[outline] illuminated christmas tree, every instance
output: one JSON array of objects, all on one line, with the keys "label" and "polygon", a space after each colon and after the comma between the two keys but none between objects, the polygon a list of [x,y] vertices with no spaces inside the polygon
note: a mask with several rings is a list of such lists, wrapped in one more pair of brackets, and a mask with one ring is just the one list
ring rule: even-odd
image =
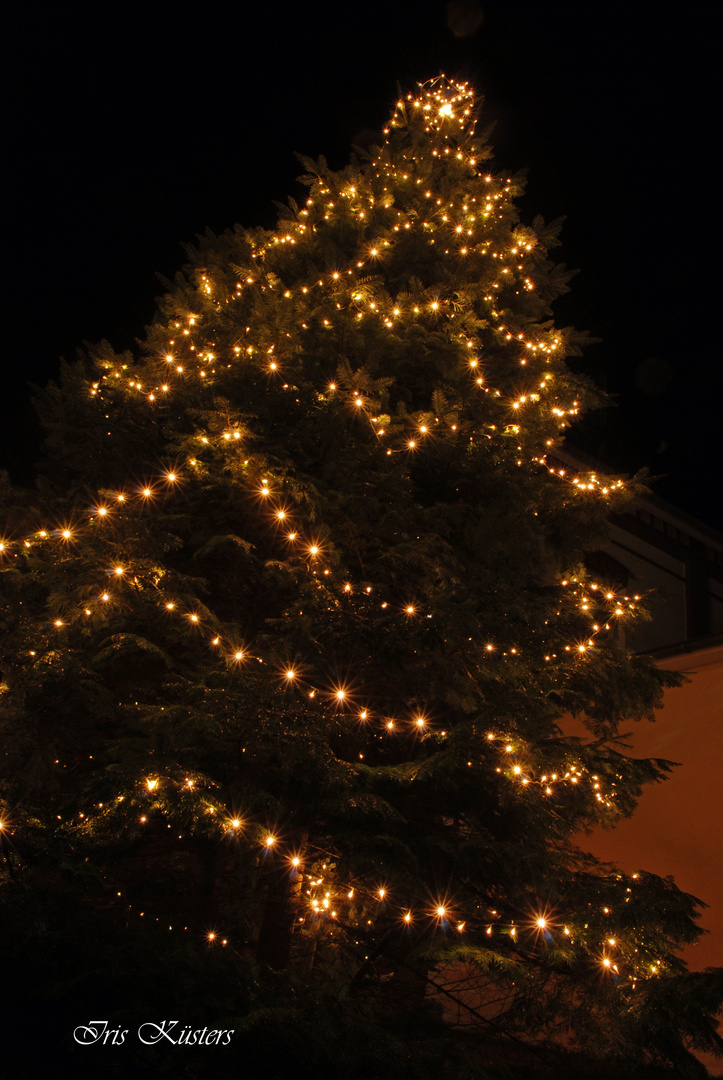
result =
[{"label": "illuminated christmas tree", "polygon": [[[453,1014],[488,1038],[567,1047],[612,1062],[690,1064],[689,1048],[717,1046],[713,1020],[722,992],[717,975],[688,975],[677,952],[698,937],[695,900],[646,872],[629,876],[584,854],[583,830],[632,812],[643,784],[663,777],[666,763],[630,759],[615,737],[631,722],[651,718],[672,676],[624,650],[620,628],[646,617],[644,603],[585,570],[585,558],[604,543],[606,516],[635,495],[636,483],[564,470],[554,456],[571,421],[600,402],[595,388],[565,365],[584,337],[551,321],[550,303],[566,290],[567,274],[547,260],[557,227],[522,223],[514,204],[523,182],[486,167],[491,151],[476,131],[472,89],[440,77],[399,101],[378,149],[340,172],[306,160],[308,200],[282,209],[277,228],[204,236],[162,301],[137,358],[101,344],[40,396],[48,447],[38,494],[5,491],[2,579],[3,875],[17,942],[32,938],[31,920],[66,898],[53,941],[79,933],[80,910],[99,940],[140,942],[173,976],[208,967],[244,990],[247,1011],[268,1005],[270,992],[241,971],[291,972],[292,990],[270,994],[300,1024],[314,994],[344,997],[347,1036],[357,1010],[404,1046],[397,1021]],[[588,739],[563,734],[568,716],[584,718]]]}]

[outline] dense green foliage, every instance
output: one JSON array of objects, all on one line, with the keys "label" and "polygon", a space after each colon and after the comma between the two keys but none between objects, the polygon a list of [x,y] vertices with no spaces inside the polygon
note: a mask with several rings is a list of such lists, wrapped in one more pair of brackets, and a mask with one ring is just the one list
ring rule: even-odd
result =
[{"label": "dense green foliage", "polygon": [[[37,493],[6,490],[2,561],[3,933],[12,978],[59,1014],[59,1038],[96,1013],[121,1026],[174,1014],[183,1024],[236,1029],[236,1040],[213,1074],[273,1075],[430,1076],[444,1059],[452,1075],[530,1075],[533,1065],[499,1048],[529,1043],[563,1076],[557,1045],[639,1070],[651,1063],[694,1069],[688,1049],[716,1046],[713,1017],[723,992],[717,975],[687,975],[678,949],[696,939],[695,900],[650,874],[627,876],[580,851],[583,830],[631,812],[643,784],[661,778],[666,763],[630,759],[615,741],[621,725],[652,716],[669,676],[623,648],[619,626],[647,616],[641,602],[585,571],[585,558],[604,543],[606,515],[634,494],[636,486],[593,475],[561,474],[554,457],[569,422],[600,399],[565,363],[583,339],[551,322],[550,305],[568,279],[547,257],[557,229],[521,223],[514,205],[522,181],[482,170],[490,148],[475,133],[470,90],[440,78],[399,104],[379,149],[341,172],[307,161],[309,201],[281,209],[278,228],[205,236],[162,301],[137,357],[95,347],[39,397],[47,450]],[[164,1057],[136,1049],[135,1069],[165,1076]],[[583,717],[589,736],[564,734],[569,716]],[[185,1069],[208,1068],[196,1050]]]}]

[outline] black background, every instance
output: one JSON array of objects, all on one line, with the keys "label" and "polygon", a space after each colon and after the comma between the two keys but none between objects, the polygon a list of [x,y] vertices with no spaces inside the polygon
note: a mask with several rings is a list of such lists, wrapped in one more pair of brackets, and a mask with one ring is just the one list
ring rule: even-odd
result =
[{"label": "black background", "polygon": [[720,403],[723,387],[717,339],[717,211],[713,5],[515,3],[463,1],[223,5],[210,0],[194,9],[154,3],[141,12],[126,4],[91,8],[24,6],[5,17],[3,54],[4,106],[2,397],[0,461],[17,481],[31,482],[38,437],[27,384],[54,377],[61,354],[71,359],[81,342],[107,338],[116,349],[132,346],[151,316],[161,286],[156,273],[171,277],[183,262],[182,243],[205,229],[274,224],[274,201],[300,194],[294,150],[344,166],[353,143],[365,143],[383,126],[399,92],[441,72],[470,80],[485,97],[498,168],[530,170],[522,218],[568,216],[556,258],[581,271],[556,309],[558,319],[602,338],[578,365],[614,396],[618,406],[590,416],[571,440],[610,465],[628,472],[647,466],[656,477],[655,492],[712,525],[723,527],[720,491]]}]

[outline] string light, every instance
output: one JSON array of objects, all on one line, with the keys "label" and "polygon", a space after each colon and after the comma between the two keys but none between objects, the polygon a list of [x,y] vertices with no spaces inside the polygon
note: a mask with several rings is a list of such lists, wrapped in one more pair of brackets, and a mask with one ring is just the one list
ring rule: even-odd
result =
[{"label": "string light", "polygon": [[[403,325],[414,322],[445,333],[450,344],[450,365],[457,364],[459,380],[469,398],[452,425],[440,408],[438,417],[416,414],[403,419],[381,416],[381,407],[362,378],[354,387],[352,377],[337,373],[337,381],[319,386],[319,397],[331,414],[339,410],[350,430],[365,427],[377,453],[395,459],[388,465],[391,470],[402,457],[410,468],[420,468],[431,447],[449,438],[451,447],[457,432],[471,432],[470,440],[485,438],[502,447],[514,435],[520,462],[543,475],[549,483],[561,484],[579,499],[607,499],[624,491],[624,481],[560,467],[539,448],[556,445],[560,431],[581,411],[581,403],[558,383],[559,361],[565,350],[565,336],[561,331],[531,324],[520,330],[499,293],[517,283],[528,292],[534,291],[535,262],[526,258],[540,243],[530,230],[520,229],[504,243],[486,229],[487,220],[500,220],[514,186],[491,176],[481,177],[476,168],[477,159],[465,142],[465,133],[473,131],[472,91],[464,85],[442,82],[420,90],[420,94],[407,102],[408,108],[424,112],[427,135],[436,139],[434,152],[437,157],[447,153],[466,167],[471,178],[462,198],[450,203],[431,182],[432,171],[423,177],[414,175],[415,163],[409,162],[402,167],[408,171],[392,170],[389,153],[380,155],[374,164],[378,175],[397,183],[412,181],[420,184],[418,203],[431,202],[424,214],[408,211],[401,202],[398,211],[392,201],[386,209],[393,224],[384,229],[374,220],[374,241],[365,236],[346,263],[331,271],[313,271],[314,280],[289,275],[277,287],[263,263],[278,247],[289,251],[323,221],[342,212],[337,204],[350,203],[348,213],[368,223],[373,214],[372,197],[361,188],[343,181],[344,190],[334,194],[334,200],[324,202],[322,215],[317,194],[298,215],[301,220],[291,225],[282,222],[284,230],[259,242],[255,254],[259,272],[246,275],[235,284],[235,296],[227,303],[242,306],[244,296],[270,294],[273,287],[282,290],[290,312],[299,304],[299,330],[308,328],[316,314],[301,301],[313,290],[320,299],[318,324],[326,329],[345,326],[344,317],[349,314],[368,321],[381,333],[399,334]],[[251,464],[239,454],[242,433],[234,428],[234,417],[225,417],[226,430],[219,434],[218,428],[194,435],[193,452],[199,457],[188,458],[179,452],[177,465],[174,469],[149,478],[148,486],[101,497],[116,500],[112,508],[100,503],[92,513],[96,517],[109,519],[102,529],[95,528],[95,533],[112,536],[114,525],[118,525],[118,536],[122,535],[121,522],[149,519],[171,499],[177,486],[189,491],[194,483],[191,467],[205,469],[221,459],[231,472],[239,489],[257,496],[264,523],[283,522],[291,515],[296,531],[285,533],[285,539],[295,547],[283,547],[289,564],[301,562],[309,580],[321,581],[322,573],[317,556],[332,564],[322,572],[331,579],[324,587],[328,606],[344,603],[355,618],[361,610],[362,601],[378,604],[388,618],[404,624],[409,634],[417,634],[424,619],[434,617],[427,599],[414,591],[415,603],[403,606],[403,597],[390,595],[378,581],[372,586],[334,561],[339,555],[333,536],[303,520],[303,496],[297,494],[281,469],[269,469],[269,478],[259,479],[260,466],[248,448]],[[132,395],[143,410],[166,408],[156,397],[172,395],[202,377],[210,387],[222,365],[245,365],[249,371],[284,371],[280,377],[262,380],[270,395],[283,395],[289,388],[301,367],[290,349],[286,350],[283,337],[274,326],[249,327],[242,343],[230,347],[226,356],[222,343],[217,344],[210,338],[204,345],[205,315],[187,315],[175,329],[184,340],[169,346],[156,371],[150,363],[140,379],[127,380],[127,374],[112,367],[89,389],[100,407],[111,394]],[[465,248],[449,247],[444,251],[452,260],[459,253],[497,264],[495,278],[485,293],[486,319],[495,329],[467,330],[459,304],[451,291],[417,296],[392,295],[379,273],[402,236],[411,232],[443,251],[443,245],[464,237]],[[568,590],[570,595],[560,602],[560,631],[550,632],[550,642],[540,640],[537,652],[549,662],[552,671],[565,671],[609,632],[607,617],[634,618],[639,600],[604,590],[601,584],[577,578],[564,579],[558,591]],[[504,735],[505,721],[499,716],[493,721],[503,729],[497,734],[487,733],[484,754],[501,763],[501,783],[521,784],[547,795],[581,784],[609,809],[615,794],[604,790],[597,773],[593,778],[580,755],[570,752],[557,773],[548,766],[538,767],[533,747],[526,747],[511,724]],[[165,600],[164,584],[154,583],[153,592],[168,613],[176,612],[175,620],[165,620],[165,626],[184,620],[205,633],[204,641],[223,646],[218,665],[245,659],[264,662],[273,673],[277,694],[281,693],[280,666],[271,649],[261,656],[231,645],[228,632],[222,632],[221,620],[204,611],[189,610],[191,605],[178,588],[176,600]],[[378,738],[380,732],[395,733],[389,744],[406,739],[423,749],[442,737],[412,701],[400,722],[382,716],[384,710],[375,704],[373,710],[338,710],[339,725],[352,711],[359,720],[367,722],[371,738]],[[305,709],[318,709],[321,717],[334,713],[334,705],[359,699],[355,674],[352,694],[341,685],[328,692],[334,676],[327,681],[309,675],[306,660],[302,663]],[[53,547],[58,539],[76,541],[79,547],[96,542],[89,534],[89,526],[73,523],[71,528],[47,529],[22,539],[25,544],[36,545],[45,540]],[[128,556],[123,548],[118,548],[122,562],[114,567],[109,580],[125,578],[127,583],[101,595],[103,602],[124,598],[137,571],[135,558]],[[507,665],[521,653],[521,645],[504,640],[504,631],[497,643],[484,645],[486,671],[495,671],[497,664]],[[416,918],[446,920],[448,910],[444,902],[436,906],[432,915],[422,901],[414,917],[407,897],[395,916],[408,925]],[[510,369],[515,365],[514,378],[488,364],[487,355],[498,338],[505,340]],[[334,919],[342,909],[341,885],[318,901],[319,913],[328,912]],[[513,937],[518,933],[511,916],[487,924],[489,914],[485,911],[484,935],[504,932]],[[484,400],[489,413],[487,427],[483,432],[476,420],[477,399]],[[263,840],[255,832],[255,844],[269,849],[282,842],[269,832]],[[460,150],[443,145],[452,125],[457,125]],[[218,290],[210,271],[203,278],[203,291],[210,297]],[[8,537],[0,543],[0,553],[7,558],[18,543]],[[477,924],[471,914],[455,924],[459,933]],[[290,666],[283,671],[282,679],[291,684],[298,679],[298,672]],[[533,923],[541,931],[550,929],[549,919],[540,914]],[[242,819],[223,817],[225,828],[241,829]],[[380,695],[376,687],[363,688],[364,700],[372,701]],[[228,676],[242,682],[253,662]],[[145,779],[148,794],[158,791],[159,779]],[[377,890],[378,899],[393,907],[385,887]],[[386,135],[407,122],[396,115]],[[156,502],[141,519],[140,506],[152,499]],[[298,697],[298,688],[283,698],[292,705]],[[288,860],[293,868],[301,866],[300,856],[295,855]],[[415,735],[413,728],[433,729],[422,737]],[[573,617],[584,624],[584,634],[576,625],[569,629]],[[279,530],[271,529],[276,546],[282,538]],[[519,380],[529,372],[530,386],[520,385]],[[84,612],[93,613],[95,602],[88,600]],[[59,628],[67,626],[64,620],[56,617],[53,624]],[[483,763],[483,754],[471,761],[469,767]],[[183,787],[190,792],[194,783],[185,779]],[[579,655],[571,659],[562,655],[566,650]],[[112,566],[110,550],[103,566]],[[504,756],[514,753],[512,768]],[[354,889],[343,894],[350,900],[355,895]],[[208,941],[216,940],[216,932],[208,932]],[[419,619],[406,621],[403,616],[418,615]],[[458,910],[456,895],[452,899],[455,914]],[[610,967],[610,959],[603,957],[603,966]],[[289,384],[281,386],[282,378],[289,378]],[[565,926],[564,935],[569,937],[572,931]],[[376,755],[383,753],[372,743],[373,748]],[[487,188],[484,196],[479,192],[482,185]],[[170,783],[164,777],[163,792]],[[607,938],[611,948],[617,939]],[[244,442],[251,446],[244,429]],[[507,738],[515,740],[515,751]],[[404,455],[406,449],[417,453]]]}]

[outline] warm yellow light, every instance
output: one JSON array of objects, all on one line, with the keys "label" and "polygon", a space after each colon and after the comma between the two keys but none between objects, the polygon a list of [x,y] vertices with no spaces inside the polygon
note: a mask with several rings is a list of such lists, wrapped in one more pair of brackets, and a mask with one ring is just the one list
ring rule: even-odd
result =
[{"label": "warm yellow light", "polygon": [[436,910],[436,912],[437,916],[441,918],[445,916],[446,912],[446,910],[443,906],[439,906]]},{"label": "warm yellow light", "polygon": [[234,657],[237,661],[243,659],[244,655],[245,654],[241,651],[237,651],[234,655]]},{"label": "warm yellow light", "polygon": [[411,614],[410,615],[415,613],[415,608],[410,605],[405,608],[407,614]]},{"label": "warm yellow light", "polygon": [[268,836],[265,842],[267,847],[272,847],[275,843],[276,842],[274,837],[272,836]]},{"label": "warm yellow light", "polygon": [[175,603],[173,602],[168,602],[165,607],[169,610],[173,610],[175,607]]},{"label": "warm yellow light", "polygon": [[286,512],[282,510],[278,510],[276,515],[279,520],[284,520],[286,516]]},{"label": "warm yellow light", "polygon": [[545,929],[547,925],[546,921],[543,917],[539,917],[536,921],[537,926],[541,929]]},{"label": "warm yellow light", "polygon": [[296,676],[296,672],[292,669],[288,669],[285,673],[285,678],[289,680],[293,680]]},{"label": "warm yellow light", "polygon": [[315,545],[311,545],[309,549],[309,553],[313,556],[317,555],[319,551],[319,547]]},{"label": "warm yellow light", "polygon": [[238,829],[241,825],[241,821],[239,819],[235,818],[236,819],[232,819],[231,824],[234,829]]},{"label": "warm yellow light", "polygon": [[124,572],[124,571],[123,567],[116,567],[115,570],[115,574],[121,576]]},{"label": "warm yellow light", "polygon": [[154,791],[158,784],[158,779],[148,779],[146,782],[149,791]]}]

